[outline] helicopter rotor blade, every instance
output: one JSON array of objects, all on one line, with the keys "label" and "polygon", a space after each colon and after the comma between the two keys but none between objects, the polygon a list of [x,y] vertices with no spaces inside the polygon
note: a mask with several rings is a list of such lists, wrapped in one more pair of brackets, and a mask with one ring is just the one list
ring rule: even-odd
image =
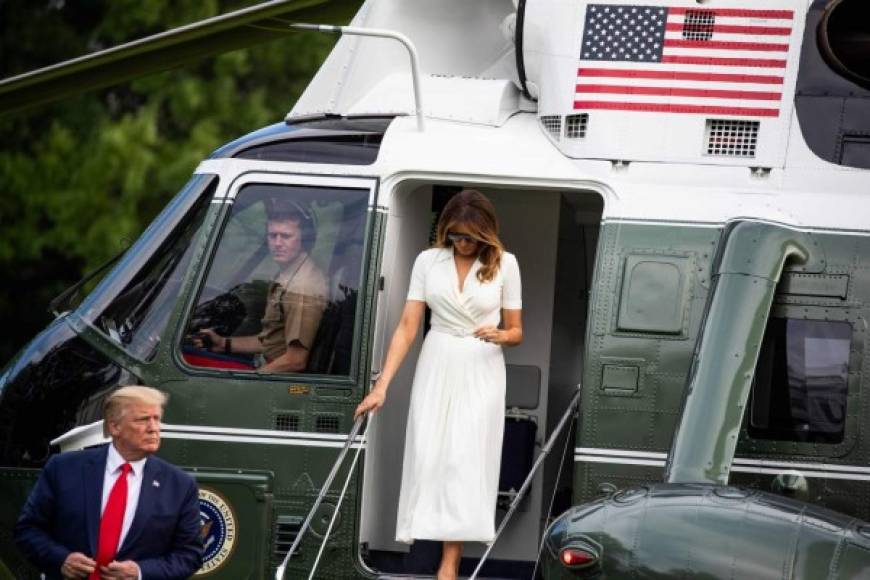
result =
[{"label": "helicopter rotor blade", "polygon": [[[294,21],[315,20],[319,22],[343,24],[348,23],[361,4],[362,0],[274,0],[214,17],[121,45],[9,78],[0,81],[0,118],[37,105],[59,100],[77,93],[122,83],[137,77],[174,68],[198,59],[280,38],[293,32],[289,25]],[[292,15],[293,21],[286,19]]]}]

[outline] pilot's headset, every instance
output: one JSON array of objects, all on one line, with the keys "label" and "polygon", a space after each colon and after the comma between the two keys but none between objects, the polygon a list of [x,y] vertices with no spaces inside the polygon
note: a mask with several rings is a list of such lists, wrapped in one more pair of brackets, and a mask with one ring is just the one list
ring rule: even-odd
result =
[{"label": "pilot's headset", "polygon": [[276,221],[285,220],[290,220],[298,223],[301,231],[302,239],[302,248],[309,253],[314,246],[316,241],[317,221],[316,217],[306,204],[290,199],[278,197],[273,197],[265,200],[267,219]]}]

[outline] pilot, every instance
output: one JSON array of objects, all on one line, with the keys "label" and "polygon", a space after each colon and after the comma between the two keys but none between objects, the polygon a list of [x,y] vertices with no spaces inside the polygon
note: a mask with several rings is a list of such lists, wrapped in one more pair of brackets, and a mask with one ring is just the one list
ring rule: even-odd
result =
[{"label": "pilot", "polygon": [[287,200],[276,199],[267,204],[267,241],[272,260],[278,265],[278,271],[269,285],[261,332],[257,335],[222,337],[211,329],[203,329],[194,341],[197,346],[206,347],[215,352],[230,354],[235,353],[255,355],[256,366],[262,372],[301,372],[306,369],[308,358],[327,300],[327,280],[308,252],[313,244],[315,233],[310,216],[297,203]]}]

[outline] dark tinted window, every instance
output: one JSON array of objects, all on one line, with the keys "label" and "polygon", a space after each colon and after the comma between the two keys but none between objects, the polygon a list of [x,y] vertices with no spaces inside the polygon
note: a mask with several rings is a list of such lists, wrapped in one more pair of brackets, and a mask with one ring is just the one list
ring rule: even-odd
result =
[{"label": "dark tinted window", "polygon": [[820,25],[819,46],[822,55],[831,67],[846,78],[865,88],[870,88],[870,47],[867,42],[868,27],[867,23],[870,18],[870,4],[865,0],[840,0],[836,2],[830,2]]},{"label": "dark tinted window", "polygon": [[234,156],[245,159],[292,162],[344,164],[349,165],[371,165],[377,158],[382,138],[382,134],[358,134],[305,138],[262,144],[242,151]]},{"label": "dark tinted window", "polygon": [[[177,206],[176,215],[162,216],[158,221],[171,219],[174,223],[167,231],[147,231],[128,254],[128,258],[119,264],[120,276],[108,277],[105,282],[116,282],[107,288],[103,284],[95,293],[101,293],[100,300],[91,299],[84,305],[85,317],[134,356],[146,361],[153,357],[178,296],[181,283],[190,268],[195,246],[194,242],[199,234],[218,180],[214,177],[203,189],[199,189],[195,202],[188,207]],[[122,285],[118,283],[122,276],[130,280]]]},{"label": "dark tinted window", "polygon": [[755,438],[807,442],[836,443],[843,441],[846,410],[849,356],[852,331],[850,323],[828,321],[774,318],[769,321],[756,371],[752,394],[749,434]]},{"label": "dark tinted window", "polygon": [[255,160],[355,165],[367,165],[375,162],[385,133],[393,119],[392,117],[338,118],[325,118],[274,124],[244,136],[221,147],[212,154],[212,158],[232,157]]},{"label": "dark tinted window", "polygon": [[105,396],[118,384],[137,384],[140,379],[132,376],[77,335],[65,321],[57,321],[31,342],[0,380],[5,382],[0,389],[0,467],[41,467],[48,458],[50,441],[76,426],[85,425],[99,420]]}]

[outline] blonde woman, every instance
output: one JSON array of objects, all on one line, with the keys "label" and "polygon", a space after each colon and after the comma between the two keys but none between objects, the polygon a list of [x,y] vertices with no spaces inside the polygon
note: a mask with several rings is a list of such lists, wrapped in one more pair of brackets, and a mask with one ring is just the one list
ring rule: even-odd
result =
[{"label": "blonde woman", "polygon": [[465,541],[490,542],[494,536],[494,525],[504,420],[505,390],[505,367],[502,346],[514,346],[522,342],[521,285],[517,258],[505,251],[498,237],[498,223],[493,204],[480,192],[466,189],[453,197],[447,204],[438,222],[435,245],[418,256],[412,270],[410,286],[402,317],[392,337],[382,374],[368,396],[357,406],[357,415],[383,406],[389,386],[415,338],[428,305],[432,311],[431,326],[418,359],[412,388],[397,523],[397,541],[410,543],[417,539],[444,541],[438,580],[455,580]]}]

